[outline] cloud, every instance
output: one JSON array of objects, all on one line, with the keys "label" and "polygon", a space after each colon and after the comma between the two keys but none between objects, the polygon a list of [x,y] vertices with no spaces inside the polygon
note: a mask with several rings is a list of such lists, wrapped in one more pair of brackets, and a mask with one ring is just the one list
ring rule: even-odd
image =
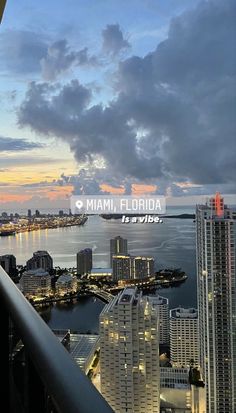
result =
[{"label": "cloud", "polygon": [[130,46],[129,42],[125,39],[121,30],[119,24],[108,24],[105,29],[104,28],[102,32],[103,44],[102,48],[105,53],[110,54],[114,56],[119,54],[122,51],[126,49],[130,48]]},{"label": "cloud", "polygon": [[25,30],[15,30],[11,29],[5,31],[0,34],[0,69],[8,73],[28,75],[29,74],[41,74],[44,80],[50,81],[54,80],[59,76],[65,73],[76,66],[92,67],[99,64],[97,58],[89,53],[88,48],[85,47],[77,50],[72,50],[66,39],[60,39],[54,42],[43,34]]},{"label": "cloud", "polygon": [[2,170],[8,170],[4,168],[15,168],[23,166],[40,165],[44,165],[56,164],[65,162],[65,160],[64,159],[60,159],[52,158],[45,156],[35,156],[25,155],[21,154],[20,156],[18,155],[14,155],[8,156],[6,157],[3,153],[3,156],[0,156],[0,164],[2,168],[3,166]]},{"label": "cloud", "polygon": [[235,134],[236,130],[235,105],[236,54],[234,48],[236,29],[234,18],[236,11],[236,3],[232,0],[213,0],[206,2],[202,2],[193,10],[186,12],[172,20],[167,39],[159,44],[156,49],[143,57],[133,56],[121,62],[115,77],[115,98],[105,107],[101,104],[93,105],[91,91],[75,81],[52,90],[47,84],[31,84],[26,97],[18,111],[19,123],[24,126],[30,126],[34,131],[58,137],[68,142],[78,162],[93,162],[98,158],[103,160],[107,175],[115,176],[117,182],[140,182],[157,184],[163,191],[172,185],[172,189],[180,194],[187,190],[177,186],[172,182],[188,182],[208,187],[216,184],[220,188],[235,188],[236,163],[235,158]]},{"label": "cloud", "polygon": [[17,138],[13,138],[0,136],[0,152],[6,152],[12,151],[10,152],[21,151],[25,151],[35,149],[42,148],[43,145],[39,143],[27,141],[26,139]]},{"label": "cloud", "polygon": [[56,184],[57,186],[57,182],[55,180],[51,181],[44,180],[44,181],[30,183],[18,185],[21,187],[28,188],[41,188],[45,187],[47,188],[51,187],[55,187]]},{"label": "cloud", "polygon": [[48,39],[44,36],[40,34],[31,31],[21,30],[16,30],[10,29],[5,31],[0,34],[0,67],[2,70],[6,70],[16,74],[17,73],[26,74],[38,72],[40,71],[40,60],[46,55],[47,51]]},{"label": "cloud", "polygon": [[60,178],[57,182],[60,185],[72,185],[74,188],[74,194],[99,194],[110,193],[109,189],[102,189],[102,186],[107,185],[113,188],[124,189],[126,193],[131,193],[130,183],[125,181],[126,180],[120,181],[121,177],[117,178],[112,176],[106,168],[100,168],[92,165],[89,169],[82,168],[78,174],[70,175],[68,176],[63,173]]},{"label": "cloud", "polygon": [[50,81],[54,80],[60,75],[75,66],[97,66],[98,62],[95,56],[89,56],[88,52],[88,48],[84,48],[78,51],[72,51],[69,46],[66,40],[64,39],[55,42],[48,47],[46,56],[42,58],[40,62],[42,70],[42,75],[45,80]]},{"label": "cloud", "polygon": [[101,190],[100,185],[100,180],[98,176],[96,176],[92,170],[90,171],[86,171],[85,169],[81,169],[81,171],[77,174],[79,175],[65,176],[63,173],[59,182],[62,185],[66,184],[67,185],[73,185],[74,189],[74,194],[99,194],[106,193]]}]

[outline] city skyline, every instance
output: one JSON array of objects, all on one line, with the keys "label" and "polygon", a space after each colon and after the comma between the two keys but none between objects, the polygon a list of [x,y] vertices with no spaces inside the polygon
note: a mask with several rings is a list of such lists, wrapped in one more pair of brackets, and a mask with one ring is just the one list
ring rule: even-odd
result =
[{"label": "city skyline", "polygon": [[21,0],[0,0],[0,293],[3,345],[3,405],[7,413],[79,413],[199,413],[236,413],[236,164],[235,160],[236,108],[236,0],[71,0]]},{"label": "city skyline", "polygon": [[[170,304],[164,288],[177,287],[175,275],[169,286],[165,286],[171,270],[152,272],[145,260],[155,261],[152,257],[143,255],[147,252],[144,245],[140,242],[142,255],[130,255],[130,238],[124,234],[114,237],[114,226],[112,230],[113,236],[106,241],[107,255],[107,263],[115,263],[117,259],[125,260],[125,264],[115,266],[111,269],[94,267],[93,249],[87,246],[82,249],[77,248],[77,252],[74,256],[74,266],[69,268],[55,266],[54,257],[45,250],[40,249],[33,252],[33,257],[26,260],[26,266],[16,267],[16,259],[11,253],[15,251],[8,247],[8,255],[0,255],[0,262],[26,298],[41,312],[41,306],[50,306],[48,322],[57,305],[61,318],[69,330],[56,329],[59,337],[66,337],[70,332],[69,312],[74,312],[77,305],[85,306],[86,297],[92,296],[97,298],[106,302],[99,316],[100,324],[99,334],[101,346],[86,350],[87,357],[82,358],[87,367],[81,367],[116,413],[147,413],[162,413],[171,408],[173,413],[181,409],[189,413],[233,413],[235,404],[234,383],[235,346],[234,327],[236,281],[235,276],[235,211],[226,206],[220,194],[216,193],[205,205],[196,205],[196,220],[188,218],[188,231],[192,228],[195,236],[198,290],[195,292],[198,298],[198,308],[193,307],[193,300],[188,306],[184,305],[184,297],[180,293],[181,301],[178,306]],[[83,352],[83,345],[88,345],[90,339],[95,342],[97,337],[87,331],[84,337],[77,328],[71,336],[71,341],[83,340],[75,352]],[[138,260],[137,268],[129,274],[130,260]],[[93,227],[94,218],[103,219],[99,217],[93,217],[84,225]],[[173,226],[169,226],[169,237],[173,236]],[[182,220],[177,217],[174,221],[174,227]],[[21,244],[24,249],[26,238],[21,238]],[[178,241],[177,253],[178,255],[182,244]],[[195,277],[190,276],[191,288]],[[65,318],[62,303],[65,302]],[[62,244],[67,241],[64,234]],[[79,359],[75,355],[74,360],[79,363]],[[117,228],[121,228],[121,224],[117,222]],[[163,258],[158,253],[158,261]],[[163,288],[160,296],[158,288]],[[27,219],[32,220],[31,213]],[[185,251],[183,263],[187,256]],[[168,257],[173,256],[169,250]]]},{"label": "city skyline", "polygon": [[236,65],[233,50],[235,4],[233,0],[214,0],[202,2],[195,0],[169,1],[140,0],[122,4],[113,0],[108,3],[91,0],[90,4],[71,0],[68,7],[64,1],[58,8],[55,2],[35,4],[26,0],[19,4],[14,0],[7,3],[0,29],[0,95],[1,107],[0,122],[0,209],[67,207],[70,193],[97,193],[104,191],[119,193],[155,192],[166,195],[171,204],[195,203],[218,190],[231,198],[231,204],[236,203],[234,178],[235,174],[234,149],[235,118],[232,111],[234,96],[232,92]]}]

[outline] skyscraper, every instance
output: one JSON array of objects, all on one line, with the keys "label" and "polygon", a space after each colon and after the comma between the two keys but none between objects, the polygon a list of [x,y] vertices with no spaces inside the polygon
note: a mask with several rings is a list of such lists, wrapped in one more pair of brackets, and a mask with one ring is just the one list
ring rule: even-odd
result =
[{"label": "skyscraper", "polygon": [[113,239],[110,240],[110,265],[112,268],[112,256],[115,255],[128,255],[127,239],[125,239],[119,236],[118,236]]},{"label": "skyscraper", "polygon": [[217,193],[206,205],[198,205],[196,213],[197,251],[198,295],[199,319],[200,354],[200,364],[204,381],[206,385],[206,393],[207,413],[234,413],[236,409],[236,337],[235,282],[235,245],[234,222],[232,218],[232,211],[224,205],[224,199]]},{"label": "skyscraper", "polygon": [[149,277],[154,274],[154,257],[138,256],[123,255],[112,255],[112,262],[113,278],[115,281],[119,280],[140,279]]},{"label": "skyscraper", "polygon": [[147,297],[142,297],[142,293],[138,294],[137,289],[131,288],[126,288],[107,305],[104,308],[100,316],[100,346],[101,390],[103,395],[116,413],[148,413],[159,412],[160,384],[159,369],[159,345],[158,314]]},{"label": "skyscraper", "polygon": [[168,344],[169,342],[169,300],[166,298],[159,295],[155,295],[151,296],[149,294],[149,299],[154,307],[157,309],[159,317],[159,343],[162,344]]},{"label": "skyscraper", "polygon": [[178,367],[186,367],[191,365],[191,361],[193,360],[195,365],[199,365],[199,355],[198,336],[199,338],[198,329],[198,313],[196,309],[192,308],[186,309],[180,307],[170,310],[170,360],[173,366]]},{"label": "skyscraper", "polygon": [[134,256],[132,257],[131,258],[131,278],[138,279],[149,277],[154,274],[154,259],[153,257],[139,256]]},{"label": "skyscraper", "polygon": [[91,271],[92,267],[92,249],[88,248],[81,250],[77,253],[77,274],[80,275],[88,274]]},{"label": "skyscraper", "polygon": [[8,274],[8,275],[12,276],[16,275],[16,258],[15,256],[10,254],[8,254],[0,256],[0,265]]},{"label": "skyscraper", "polygon": [[46,251],[37,251],[33,253],[33,257],[28,260],[26,264],[26,268],[27,270],[44,269],[45,271],[49,271],[53,269],[53,260],[49,253]]},{"label": "skyscraper", "polygon": [[113,279],[114,281],[123,280],[129,280],[131,277],[131,257],[128,255],[113,255],[112,262],[112,269]]}]

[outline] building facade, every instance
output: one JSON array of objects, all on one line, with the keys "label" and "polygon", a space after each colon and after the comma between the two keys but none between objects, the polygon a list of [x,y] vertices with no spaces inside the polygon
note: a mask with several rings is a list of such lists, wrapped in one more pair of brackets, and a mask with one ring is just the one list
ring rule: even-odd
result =
[{"label": "building facade", "polygon": [[101,392],[116,413],[155,413],[159,412],[160,386],[158,313],[152,305],[147,297],[142,297],[142,293],[138,294],[136,288],[126,288],[107,305],[104,308],[100,316],[100,358],[101,380]]},{"label": "building facade", "polygon": [[206,413],[231,413],[236,412],[236,319],[235,296],[236,292],[235,285],[235,230],[233,216],[233,211],[225,206],[223,198],[218,193],[205,205],[198,205],[196,212],[197,252],[198,295],[200,352],[200,364],[204,381],[206,386]]},{"label": "building facade", "polygon": [[116,237],[110,240],[110,264],[112,267],[112,259],[113,255],[127,255],[128,253],[127,239],[125,239],[119,236]]},{"label": "building facade", "polygon": [[151,301],[153,306],[157,309],[159,316],[159,343],[163,345],[169,344],[169,338],[170,334],[169,327],[169,315],[170,317],[169,308],[169,300],[166,298],[159,295],[152,295],[154,296],[149,296],[150,301]]},{"label": "building facade", "polygon": [[112,278],[112,268],[92,268],[92,269],[89,276],[90,279],[95,279],[99,280],[100,279],[104,279],[111,280]]},{"label": "building facade", "polygon": [[0,266],[6,271],[8,275],[13,276],[17,275],[16,274],[16,258],[14,255],[8,254],[6,255],[4,255],[0,256]]},{"label": "building facade", "polygon": [[141,256],[119,255],[113,255],[112,260],[112,264],[113,280],[116,281],[123,280],[140,279],[151,277],[154,273],[154,258],[152,257]]},{"label": "building facade", "polygon": [[49,271],[53,269],[53,260],[49,253],[46,251],[37,251],[33,253],[33,257],[28,260],[26,264],[26,268],[27,270],[31,270],[42,269],[46,271]]},{"label": "building facade", "polygon": [[152,276],[154,273],[154,259],[153,257],[139,256],[135,256],[131,257],[131,278],[136,279],[141,279]]},{"label": "building facade", "polygon": [[131,257],[128,255],[113,255],[112,262],[112,268],[113,280],[116,281],[123,279],[127,280],[131,279]]},{"label": "building facade", "polygon": [[197,310],[193,308],[186,309],[179,307],[181,308],[172,309],[170,312],[170,360],[173,366],[178,367],[185,367],[189,366],[193,363],[198,366],[199,363],[199,349],[198,340],[199,336],[198,331],[198,314]]},{"label": "building facade", "polygon": [[92,249],[88,248],[81,250],[77,253],[77,274],[79,275],[89,274],[92,268]]},{"label": "building facade", "polygon": [[24,272],[21,277],[20,282],[21,289],[25,296],[29,298],[40,297],[44,297],[50,295],[51,289],[51,278],[48,272],[47,272],[42,269],[39,269],[35,270],[29,270]]}]

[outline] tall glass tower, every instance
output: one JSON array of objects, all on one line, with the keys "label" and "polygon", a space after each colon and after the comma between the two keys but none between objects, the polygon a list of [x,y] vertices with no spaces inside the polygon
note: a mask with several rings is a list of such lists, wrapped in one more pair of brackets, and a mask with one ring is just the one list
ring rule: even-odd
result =
[{"label": "tall glass tower", "polygon": [[197,254],[198,294],[199,326],[200,364],[204,381],[206,386],[206,413],[236,413],[236,312],[235,301],[236,297],[235,264],[235,239],[233,211],[226,206],[222,197],[218,193],[205,205],[198,205],[196,212]]}]

